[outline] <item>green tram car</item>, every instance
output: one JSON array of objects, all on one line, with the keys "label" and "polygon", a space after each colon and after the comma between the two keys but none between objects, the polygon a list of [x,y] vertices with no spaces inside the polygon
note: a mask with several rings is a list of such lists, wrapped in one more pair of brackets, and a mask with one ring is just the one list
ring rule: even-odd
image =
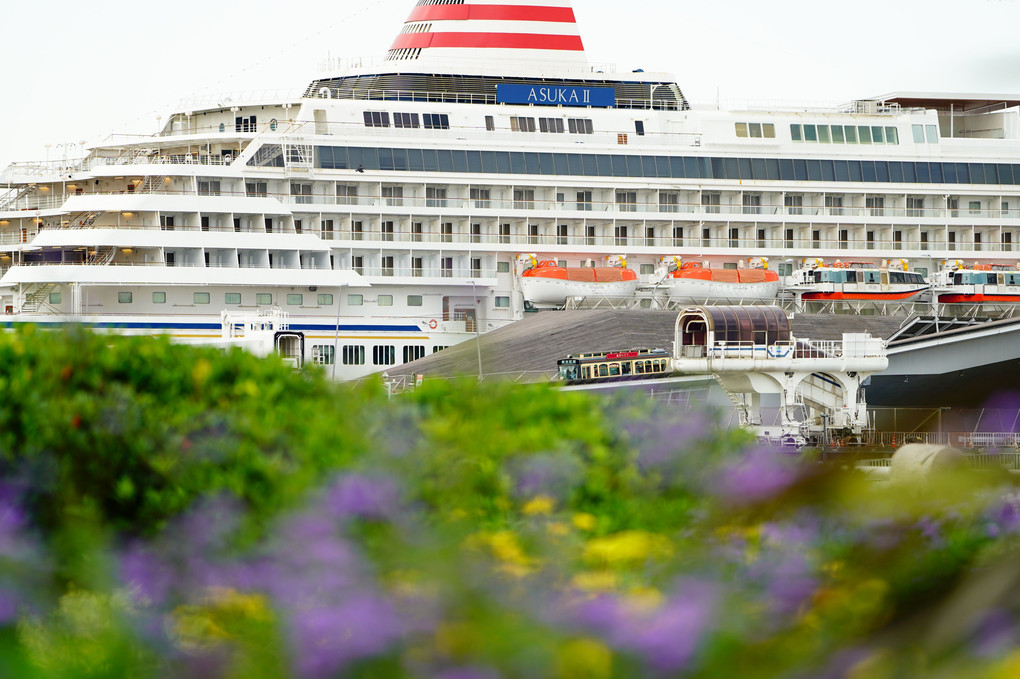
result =
[{"label": "green tram car", "polygon": [[661,349],[631,349],[633,350],[580,354],[572,355],[558,361],[558,380],[571,384],[576,384],[646,379],[664,377],[673,373],[671,357],[668,351]]}]

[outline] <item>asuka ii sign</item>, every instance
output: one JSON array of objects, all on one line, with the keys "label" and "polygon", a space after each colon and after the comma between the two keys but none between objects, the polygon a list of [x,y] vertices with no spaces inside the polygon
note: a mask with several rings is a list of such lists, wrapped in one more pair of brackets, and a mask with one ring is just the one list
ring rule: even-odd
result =
[{"label": "asuka ii sign", "polygon": [[595,88],[540,85],[522,85],[500,84],[497,88],[497,103],[508,104],[527,104],[543,106],[606,107],[615,107],[615,88]]}]

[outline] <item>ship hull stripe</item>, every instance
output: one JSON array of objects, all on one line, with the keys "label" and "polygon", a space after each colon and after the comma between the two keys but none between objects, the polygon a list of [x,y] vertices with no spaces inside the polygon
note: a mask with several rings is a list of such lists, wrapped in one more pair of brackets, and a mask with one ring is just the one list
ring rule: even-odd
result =
[{"label": "ship hull stripe", "polygon": [[1020,303],[1020,295],[996,294],[939,294],[939,302],[944,304],[965,303],[1001,302],[1016,303]]},{"label": "ship hull stripe", "polygon": [[564,7],[502,5],[432,5],[415,8],[407,23],[429,21],[460,20],[506,21],[524,21],[566,23],[575,24],[576,20],[572,8]]},{"label": "ship hull stripe", "polygon": [[801,298],[806,301],[858,301],[891,300],[896,301],[905,300],[918,295],[925,291],[925,289],[919,289],[915,291],[883,293],[846,293],[842,292],[822,293],[804,293]]},{"label": "ship hull stripe", "polygon": [[517,49],[553,50],[566,51],[584,51],[583,44],[580,35],[556,35],[512,33],[464,32],[450,32],[448,33],[424,33],[400,35],[390,48],[393,50],[439,48]]}]

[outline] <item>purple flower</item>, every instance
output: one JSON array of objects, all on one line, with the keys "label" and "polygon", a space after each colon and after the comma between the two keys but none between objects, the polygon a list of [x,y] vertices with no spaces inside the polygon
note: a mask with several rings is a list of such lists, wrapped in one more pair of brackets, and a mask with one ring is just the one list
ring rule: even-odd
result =
[{"label": "purple flower", "polygon": [[580,462],[572,456],[564,454],[555,455],[539,454],[513,460],[510,464],[510,474],[516,481],[515,493],[518,497],[527,498],[543,495],[562,500],[566,498],[582,478],[583,472]]},{"label": "purple flower", "polygon": [[696,417],[692,416],[679,421],[634,422],[624,426],[634,446],[639,450],[638,464],[643,470],[656,469],[668,466],[682,457],[683,452],[692,450],[697,442],[705,438],[709,432],[707,418]]},{"label": "purple flower", "polygon": [[304,679],[325,679],[335,676],[352,662],[382,654],[402,638],[403,628],[400,618],[389,602],[371,593],[361,593],[337,604],[292,612],[290,619],[290,633],[298,676]]},{"label": "purple flower", "polygon": [[119,563],[120,580],[133,591],[139,599],[160,606],[167,601],[177,583],[177,576],[173,568],[168,565],[165,560],[149,549],[139,544],[130,547],[120,556]]},{"label": "purple flower", "polygon": [[664,673],[676,673],[685,669],[692,661],[703,639],[707,637],[714,625],[719,594],[716,585],[701,581],[687,581],[680,584],[677,593],[660,608],[652,612],[627,616],[631,618],[616,630],[615,639],[616,644],[639,655],[654,670]]},{"label": "purple flower", "polygon": [[354,517],[375,520],[391,519],[401,507],[400,496],[397,485],[392,479],[384,477],[371,477],[355,475],[349,475],[338,480],[328,492],[325,501],[327,508],[336,516],[342,518]]},{"label": "purple flower", "polygon": [[489,668],[477,667],[463,667],[461,668],[454,668],[443,671],[435,675],[435,679],[500,679],[499,673]]},{"label": "purple flower", "polygon": [[0,588],[0,627],[15,623],[18,617],[19,600],[15,593],[4,588]]},{"label": "purple flower", "polygon": [[741,460],[724,468],[716,483],[718,494],[724,499],[739,504],[748,504],[765,500],[776,496],[786,490],[798,480],[799,472],[794,462],[775,449],[761,447],[752,450]]},{"label": "purple flower", "polygon": [[984,658],[994,658],[1003,654],[1012,649],[1015,645],[1018,633],[1017,621],[1008,613],[1000,609],[995,609],[986,613],[977,628],[973,647],[975,655]]}]

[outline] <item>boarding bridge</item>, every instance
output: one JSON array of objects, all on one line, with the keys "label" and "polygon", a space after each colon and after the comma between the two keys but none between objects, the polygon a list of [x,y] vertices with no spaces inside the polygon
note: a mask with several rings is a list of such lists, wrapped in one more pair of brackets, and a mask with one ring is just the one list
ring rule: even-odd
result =
[{"label": "boarding bridge", "polygon": [[[677,318],[673,369],[687,375],[710,374],[718,381],[739,410],[742,424],[768,439],[801,444],[811,439],[826,440],[832,437],[859,438],[868,425],[868,413],[862,387],[867,378],[888,368],[885,342],[866,333],[845,333],[841,341],[812,341],[793,338],[788,315],[780,307],[739,307],[704,306],[685,309]],[[781,418],[778,426],[765,426],[762,417],[762,395],[779,395]]]}]

